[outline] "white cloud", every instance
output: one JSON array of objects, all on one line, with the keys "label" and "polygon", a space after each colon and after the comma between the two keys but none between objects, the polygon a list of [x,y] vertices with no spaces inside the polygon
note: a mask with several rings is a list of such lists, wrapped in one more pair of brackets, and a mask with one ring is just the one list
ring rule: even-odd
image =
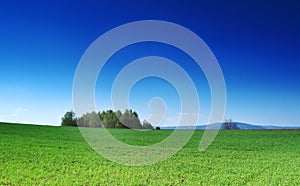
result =
[{"label": "white cloud", "polygon": [[24,113],[29,112],[29,109],[24,108],[20,107],[16,108],[18,109],[14,109],[16,110],[10,113],[9,112],[5,114],[0,115],[0,119],[3,120],[9,120],[11,117],[11,119],[14,118],[21,116],[19,115],[24,115]]},{"label": "white cloud", "polygon": [[25,108],[20,107],[16,109],[16,113],[20,113],[29,112],[29,110]]}]

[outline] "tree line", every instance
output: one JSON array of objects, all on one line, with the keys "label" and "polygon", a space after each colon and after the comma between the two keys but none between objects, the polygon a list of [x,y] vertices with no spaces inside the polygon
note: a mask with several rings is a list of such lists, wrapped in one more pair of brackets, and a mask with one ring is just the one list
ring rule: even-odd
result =
[{"label": "tree line", "polygon": [[100,112],[92,112],[84,114],[80,117],[75,117],[75,112],[71,111],[66,112],[64,116],[62,117],[62,121],[61,125],[64,126],[77,126],[81,127],[102,128],[102,127],[109,128],[121,128],[142,129],[153,129],[153,127],[150,123],[145,120],[141,123],[137,113],[136,112],[131,110],[132,109],[126,109],[123,113],[119,110],[114,112],[113,110],[109,110]]}]

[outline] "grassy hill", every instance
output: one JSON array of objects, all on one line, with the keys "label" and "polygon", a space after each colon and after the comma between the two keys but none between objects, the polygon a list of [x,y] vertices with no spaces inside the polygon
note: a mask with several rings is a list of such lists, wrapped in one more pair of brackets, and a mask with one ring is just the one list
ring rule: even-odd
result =
[{"label": "grassy hill", "polygon": [[[188,144],[173,157],[160,163],[148,166],[132,167],[120,165],[105,159],[96,153],[85,141],[76,127],[58,127],[8,124],[0,122],[0,185],[101,185],[200,185],[300,185],[300,131],[283,131],[279,130],[273,131],[258,130],[248,131],[221,131],[212,145],[205,152],[199,152],[198,147],[203,131],[196,131]],[[164,139],[173,132],[166,130],[141,132],[137,131],[117,129],[111,129],[110,132],[119,139],[129,144],[140,145],[148,145]]]}]

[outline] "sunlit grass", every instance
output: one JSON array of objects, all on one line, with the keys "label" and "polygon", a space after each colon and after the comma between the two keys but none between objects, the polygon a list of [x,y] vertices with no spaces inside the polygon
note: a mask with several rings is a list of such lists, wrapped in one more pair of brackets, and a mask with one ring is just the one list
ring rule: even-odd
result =
[{"label": "sunlit grass", "polygon": [[[24,125],[0,124],[0,185],[128,185],[243,185],[300,185],[300,131],[221,131],[212,145],[205,152],[199,152],[198,147],[203,131],[196,131],[187,145],[171,158],[160,163],[148,166],[136,167],[123,166],[105,159],[96,153],[85,141],[76,127],[55,127]],[[137,145],[147,145],[155,143],[170,135],[172,131],[139,131],[111,129],[110,131],[114,136],[128,144]]]}]

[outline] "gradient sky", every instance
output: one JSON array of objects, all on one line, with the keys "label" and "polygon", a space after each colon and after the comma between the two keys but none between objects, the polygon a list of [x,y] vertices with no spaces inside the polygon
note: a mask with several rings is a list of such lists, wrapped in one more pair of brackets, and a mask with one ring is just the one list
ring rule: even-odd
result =
[{"label": "gradient sky", "polygon": [[[258,0],[244,1],[217,1],[213,0],[207,1],[164,1],[160,0],[142,1],[98,1],[94,0],[82,1],[73,0],[67,1],[37,1],[29,0],[27,1],[0,1],[0,10],[0,121],[59,125],[61,116],[68,110],[72,109],[72,84],[75,71],[81,57],[89,45],[102,34],[119,25],[134,21],[151,19],[169,21],[183,26],[194,32],[206,42],[216,57],[222,69],[226,83],[227,91],[227,104],[226,117],[234,120],[258,124],[289,125],[300,125],[300,3],[296,0],[281,1],[273,0],[262,1]],[[183,67],[193,79],[199,93],[201,116],[200,123],[205,123],[210,112],[210,93],[205,77],[188,56],[173,47],[156,43],[142,43],[129,46],[117,52],[108,62],[101,73],[96,89],[96,98],[97,108],[101,110],[110,108],[109,100],[111,83],[120,69],[134,59],[150,55],[162,56],[173,60]],[[160,96],[165,100],[169,114],[166,119],[166,123],[170,124],[180,114],[178,98],[175,89],[166,82],[156,78],[149,78],[140,82],[134,87],[130,96],[130,106],[139,113],[142,119],[149,117],[148,103],[153,97]]]}]

